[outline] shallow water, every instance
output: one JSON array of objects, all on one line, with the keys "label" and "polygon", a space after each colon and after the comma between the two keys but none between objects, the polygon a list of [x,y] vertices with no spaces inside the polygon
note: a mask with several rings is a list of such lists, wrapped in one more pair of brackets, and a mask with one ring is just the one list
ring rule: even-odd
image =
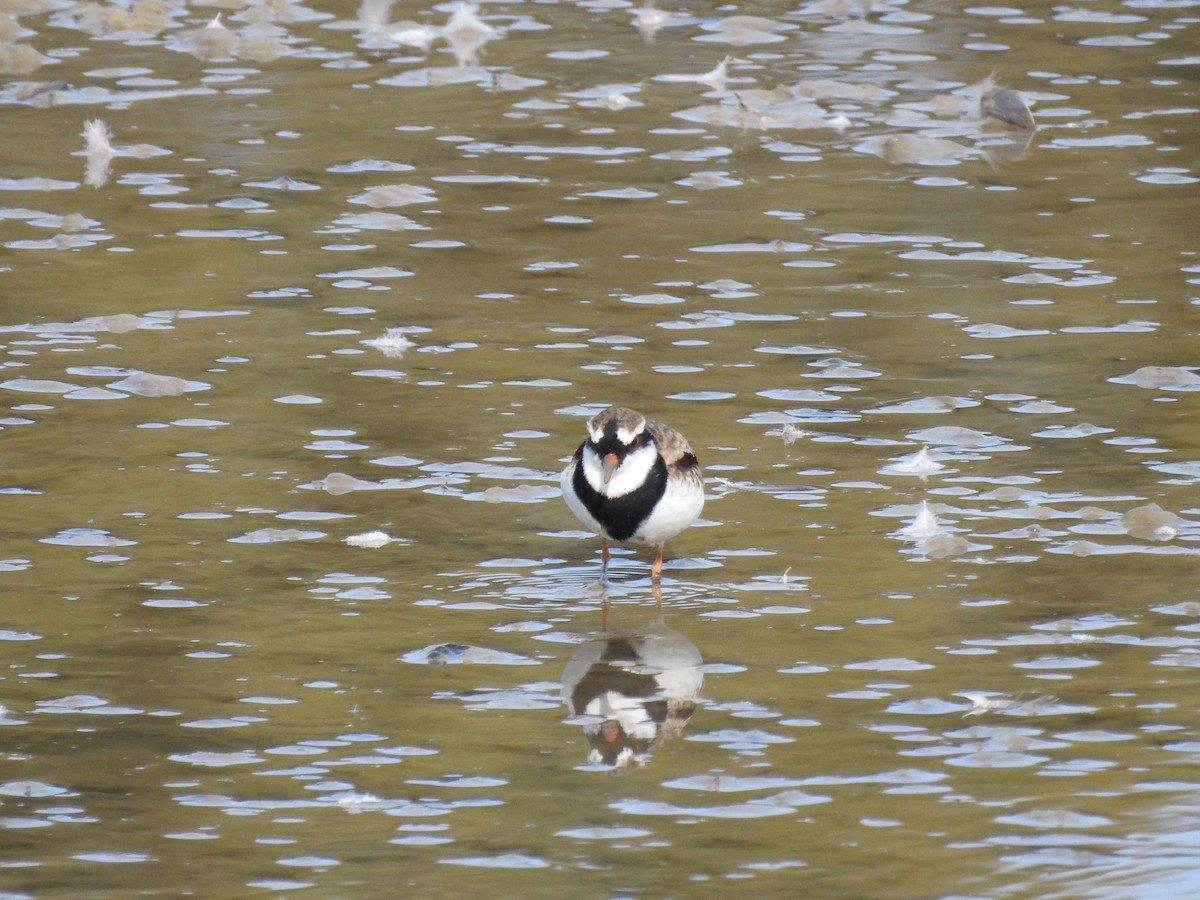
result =
[{"label": "shallow water", "polygon": [[[1196,893],[1198,732],[1192,672],[1200,662],[1197,312],[1200,308],[1197,3],[1146,0],[1021,9],[970,4],[831,2],[643,10],[623,2],[443,6],[262,3],[96,5],[11,1],[0,27],[6,155],[0,175],[0,504],[3,508],[0,823],[3,897],[303,891],[317,896],[446,895],[705,896],[734,886],[760,897],[1190,897]],[[557,474],[593,409],[628,403],[683,430],[706,468],[705,518],[669,544],[658,619],[645,548],[620,553],[601,587],[597,541],[581,532],[558,497]],[[643,731],[615,775],[592,700],[623,690]],[[1034,113],[1032,134],[978,114],[992,72],[1009,94],[991,110]]]}]

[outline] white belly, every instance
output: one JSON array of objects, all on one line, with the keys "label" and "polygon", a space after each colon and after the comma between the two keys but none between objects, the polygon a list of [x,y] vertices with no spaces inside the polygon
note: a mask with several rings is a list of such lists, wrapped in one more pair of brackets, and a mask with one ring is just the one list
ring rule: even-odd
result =
[{"label": "white belly", "polygon": [[632,540],[658,545],[673,537],[692,524],[701,513],[704,503],[704,491],[699,479],[676,479],[668,481],[666,491],[648,518],[643,521],[633,536]]}]

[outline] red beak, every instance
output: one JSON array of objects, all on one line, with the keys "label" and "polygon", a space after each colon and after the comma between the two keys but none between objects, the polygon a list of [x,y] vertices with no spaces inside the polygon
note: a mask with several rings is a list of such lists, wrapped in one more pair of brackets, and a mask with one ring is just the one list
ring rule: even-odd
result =
[{"label": "red beak", "polygon": [[615,453],[611,452],[601,458],[603,470],[603,482],[607,484],[616,468],[620,465],[620,461]]}]

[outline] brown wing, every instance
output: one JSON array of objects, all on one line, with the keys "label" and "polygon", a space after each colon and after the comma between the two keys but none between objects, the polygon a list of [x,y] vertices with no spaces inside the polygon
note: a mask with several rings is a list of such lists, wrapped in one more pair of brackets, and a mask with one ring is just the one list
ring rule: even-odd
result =
[{"label": "brown wing", "polygon": [[669,469],[684,473],[692,471],[699,472],[698,460],[685,437],[680,433],[666,424],[653,420],[647,420],[646,427],[659,449]]}]

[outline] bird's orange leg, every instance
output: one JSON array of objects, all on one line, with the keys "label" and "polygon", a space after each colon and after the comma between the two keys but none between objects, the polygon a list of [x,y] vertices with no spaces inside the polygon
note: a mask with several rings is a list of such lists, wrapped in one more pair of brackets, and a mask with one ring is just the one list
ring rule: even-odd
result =
[{"label": "bird's orange leg", "polygon": [[607,581],[607,570],[608,564],[611,558],[611,554],[607,539],[602,536],[601,538],[602,550],[602,581]]},{"label": "bird's orange leg", "polygon": [[656,582],[660,580],[663,561],[664,544],[659,544],[657,550],[656,558],[652,566],[652,581]]}]

